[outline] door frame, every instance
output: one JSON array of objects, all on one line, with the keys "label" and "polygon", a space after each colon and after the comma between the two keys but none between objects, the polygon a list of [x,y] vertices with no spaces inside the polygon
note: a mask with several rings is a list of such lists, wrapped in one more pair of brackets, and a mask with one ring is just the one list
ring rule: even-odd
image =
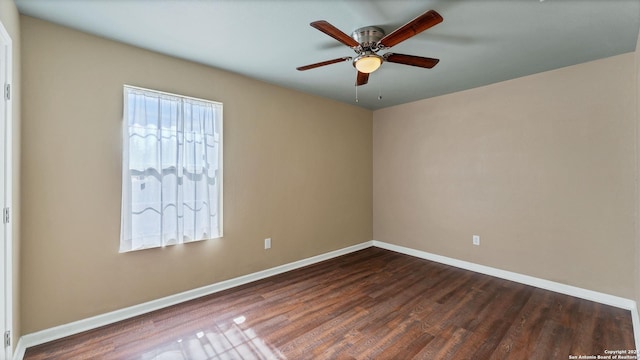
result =
[{"label": "door frame", "polygon": [[[2,340],[2,351],[0,351],[0,360],[10,360],[13,355],[13,334],[12,330],[13,324],[13,265],[12,210],[12,169],[13,165],[12,144],[12,125],[13,119],[12,115],[13,91],[12,85],[13,53],[12,40],[3,23],[0,20],[0,46],[5,50],[0,52],[0,56],[4,57],[0,63],[0,72],[4,73],[0,78],[4,78],[4,83],[0,84],[2,88],[1,95],[0,118],[1,134],[4,146],[0,151],[3,156],[2,163],[3,170],[0,180],[0,207],[2,207],[2,217],[3,229],[1,237],[0,254],[3,260],[3,266],[0,266],[1,281],[0,286],[0,324]],[[4,221],[4,208],[8,209],[8,223]],[[9,343],[6,347],[5,334],[8,330],[10,336]],[[6,85],[10,86],[9,90],[4,89]],[[5,97],[8,90],[9,98]]]}]

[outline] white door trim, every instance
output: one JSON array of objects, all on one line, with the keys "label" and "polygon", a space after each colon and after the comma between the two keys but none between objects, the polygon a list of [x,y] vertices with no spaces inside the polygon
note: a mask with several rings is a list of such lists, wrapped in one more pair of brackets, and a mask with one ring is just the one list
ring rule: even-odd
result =
[{"label": "white door trim", "polygon": [[0,253],[3,257],[3,279],[0,284],[3,289],[0,300],[2,315],[2,335],[0,360],[11,359],[13,354],[13,340],[10,338],[10,344],[6,347],[4,335],[6,331],[10,331],[12,335],[13,316],[12,289],[13,284],[12,239],[12,181],[12,168],[13,164],[12,149],[12,111],[13,93],[12,88],[8,100],[5,92],[5,85],[12,86],[13,53],[12,40],[2,22],[0,22],[0,46],[4,48],[3,55],[5,59],[0,59],[0,71],[4,72],[4,81],[2,85],[2,114],[0,114],[0,126],[3,126],[3,141],[4,147],[2,165],[4,167],[3,176],[0,180],[3,185],[0,191],[0,207],[9,209],[9,222],[4,225],[4,211],[2,211],[3,219],[3,244]]}]

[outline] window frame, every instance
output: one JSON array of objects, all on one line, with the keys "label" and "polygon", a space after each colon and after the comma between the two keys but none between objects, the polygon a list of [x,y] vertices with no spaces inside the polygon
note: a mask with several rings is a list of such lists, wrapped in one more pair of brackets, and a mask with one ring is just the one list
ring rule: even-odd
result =
[{"label": "window frame", "polygon": [[[224,107],[222,102],[189,96],[147,88],[124,84],[122,89],[123,99],[122,110],[123,108],[122,118],[121,141],[125,141],[124,135],[125,129],[128,125],[128,104],[126,96],[127,89],[155,93],[161,96],[167,96],[180,98],[183,100],[189,100],[210,103],[220,107],[220,120],[213,124],[217,130],[219,135],[218,156],[218,172],[219,176],[217,190],[218,188],[218,224],[219,232],[218,236],[173,244],[162,244],[138,248],[131,248],[124,250],[122,248],[122,221],[123,217],[122,204],[120,217],[121,221],[120,249],[119,253],[125,253],[148,249],[164,248],[164,247],[216,239],[224,238],[224,210],[224,150]],[[124,185],[123,181],[124,177],[124,155],[125,144],[122,142],[120,152],[122,161],[121,172],[121,198],[124,198]]]}]

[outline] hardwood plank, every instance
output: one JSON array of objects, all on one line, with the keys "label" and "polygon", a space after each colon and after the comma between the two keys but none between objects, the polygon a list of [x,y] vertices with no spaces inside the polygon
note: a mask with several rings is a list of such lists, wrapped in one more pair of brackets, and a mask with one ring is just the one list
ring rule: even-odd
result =
[{"label": "hardwood plank", "polygon": [[370,248],[197,299],[97,329],[27,349],[24,360],[121,359],[159,360],[165,359],[428,359],[568,359],[568,355],[600,355],[607,349],[635,349],[630,311],[628,311],[479,274],[377,248]]},{"label": "hardwood plank", "polygon": [[569,351],[571,346],[572,330],[573,329],[567,328],[552,320],[546,320],[542,328],[540,335],[536,341],[536,345],[533,350],[529,355],[529,358],[533,360],[539,360],[568,358]]}]

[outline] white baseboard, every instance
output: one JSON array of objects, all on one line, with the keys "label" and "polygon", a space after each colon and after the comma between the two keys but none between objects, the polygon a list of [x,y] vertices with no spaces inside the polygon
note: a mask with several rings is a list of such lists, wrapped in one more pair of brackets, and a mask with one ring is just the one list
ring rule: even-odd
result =
[{"label": "white baseboard", "polygon": [[640,350],[640,319],[637,307],[633,307],[635,308],[629,309],[631,310],[633,326],[636,350]]},{"label": "white baseboard", "polygon": [[363,243],[279,266],[254,273],[242,276],[184,292],[100,315],[28,334],[21,337],[14,353],[14,360],[22,360],[26,349],[30,347],[38,345],[124,320],[147,313],[218,292],[300,268],[343,255],[367,248],[372,246],[372,241]]},{"label": "white baseboard", "polygon": [[25,335],[20,338],[15,349],[13,360],[22,360],[27,348],[93,329],[204,296],[262,279],[323,261],[373,246],[483,274],[532,286],[600,303],[625,309],[631,311],[636,348],[640,350],[640,319],[635,301],[628,299],[551,281],[447,257],[384,242],[373,240],[342,249],[286,264],[188,291],[115,311]]},{"label": "white baseboard", "polygon": [[22,360],[25,354],[26,348],[24,345],[24,341],[23,340],[21,336],[14,350],[13,360]]},{"label": "white baseboard", "polygon": [[640,320],[636,301],[616,296],[568,285],[543,279],[473,263],[430,253],[405,247],[374,240],[372,240],[373,246],[432,261],[468,270],[475,272],[540,288],[551,291],[584,299],[620,308],[631,311],[636,349],[640,349]]},{"label": "white baseboard", "polygon": [[373,240],[373,246],[440,263],[503,279],[552,291],[612,306],[629,310],[636,307],[635,301],[624,298],[598,292],[530,276],[482,265],[447,257],[409,248]]}]

